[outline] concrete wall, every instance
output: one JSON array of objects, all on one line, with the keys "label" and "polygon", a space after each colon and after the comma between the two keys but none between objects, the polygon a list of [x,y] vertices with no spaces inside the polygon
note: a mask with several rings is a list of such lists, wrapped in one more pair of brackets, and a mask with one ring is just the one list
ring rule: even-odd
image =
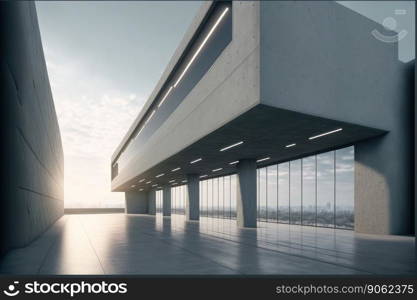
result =
[{"label": "concrete wall", "polygon": [[125,213],[130,214],[147,214],[148,212],[148,192],[130,191],[126,192],[125,193]]},{"label": "concrete wall", "polygon": [[1,208],[1,254],[12,248],[25,246],[43,232],[63,214],[63,180],[64,168],[63,153],[59,129],[52,96],[42,48],[34,2],[0,2],[0,42],[1,46],[0,55],[1,109],[0,126],[2,134],[1,159]]},{"label": "concrete wall", "polygon": [[[259,2],[233,2],[233,35],[232,40],[210,69],[167,120],[153,135],[131,161],[129,167],[119,171],[119,175],[112,181],[112,191],[127,181],[149,169],[165,159],[177,153],[245,112],[260,102],[259,95]],[[184,46],[198,27],[204,14],[208,9],[210,3],[205,3],[196,18],[167,68],[162,78],[166,77],[168,72],[178,59]]]},{"label": "concrete wall", "polygon": [[268,105],[318,116],[390,131],[385,136],[355,145],[355,230],[360,232],[390,234],[406,234],[412,231],[411,217],[412,205],[411,189],[412,167],[412,111],[413,103],[410,66],[397,60],[398,43],[384,43],[372,37],[371,32],[374,28],[386,33],[380,25],[334,2],[264,1],[261,5],[261,103]]}]

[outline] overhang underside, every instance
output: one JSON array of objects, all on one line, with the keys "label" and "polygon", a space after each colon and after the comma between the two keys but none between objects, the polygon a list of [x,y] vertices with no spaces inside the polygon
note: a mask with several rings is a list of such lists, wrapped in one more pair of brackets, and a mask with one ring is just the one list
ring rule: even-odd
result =
[{"label": "overhang underside", "polygon": [[[344,147],[385,134],[387,131],[310,115],[273,107],[260,104],[174,155],[163,161],[132,179],[117,187],[113,187],[113,191],[119,192],[143,189],[144,191],[157,188],[155,184],[159,187],[166,185],[173,185],[173,179],[177,185],[184,184],[187,174],[209,175],[205,179],[236,173],[236,165],[230,165],[231,162],[243,159],[259,159],[270,157],[270,159],[258,163],[258,167],[262,167]],[[342,127],[342,131],[327,135],[312,140],[308,138]],[[224,151],[219,150],[242,140],[243,144]],[[190,162],[199,158],[203,159],[191,165]],[[295,146],[287,148],[286,145],[295,144]],[[156,178],[156,176],[164,173],[166,175]],[[174,172],[170,171],[177,168],[182,168]],[[221,170],[214,172],[212,171],[221,168]],[[153,181],[147,185],[147,181]],[[138,182],[145,178],[143,182]]]}]

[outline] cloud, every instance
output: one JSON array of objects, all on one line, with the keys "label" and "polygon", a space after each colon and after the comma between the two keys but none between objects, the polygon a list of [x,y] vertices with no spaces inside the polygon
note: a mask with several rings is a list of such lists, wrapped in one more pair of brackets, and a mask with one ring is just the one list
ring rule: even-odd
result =
[{"label": "cloud", "polygon": [[106,78],[99,77],[90,70],[84,67],[83,63],[70,58],[56,55],[51,49],[45,48],[45,55],[62,137],[65,157],[65,207],[123,207],[123,193],[110,193],[110,157],[143,105],[145,100],[144,96],[138,96],[137,91],[121,91],[116,84]]}]

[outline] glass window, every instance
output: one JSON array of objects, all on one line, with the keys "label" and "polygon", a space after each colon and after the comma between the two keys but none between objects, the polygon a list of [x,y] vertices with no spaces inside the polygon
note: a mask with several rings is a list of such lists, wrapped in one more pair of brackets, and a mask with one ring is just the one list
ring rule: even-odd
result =
[{"label": "glass window", "polygon": [[210,180],[207,180],[208,185],[207,190],[208,188],[208,211],[209,211],[208,215],[209,217],[213,217],[213,198],[212,193],[213,195],[213,190],[212,179],[208,179]]},{"label": "glass window", "polygon": [[335,212],[334,207],[334,174],[335,176],[334,167],[334,151],[329,152],[317,155],[317,226],[334,227],[334,216]]},{"label": "glass window", "polygon": [[267,167],[267,218],[268,222],[275,222],[277,221],[278,193],[277,195],[278,190],[277,183],[277,165],[275,165]]},{"label": "glass window", "polygon": [[266,196],[267,189],[267,185],[266,168],[263,168],[259,169],[259,220],[262,221],[267,221],[267,194]]},{"label": "glass window", "polygon": [[341,228],[354,229],[354,147],[352,146],[342,149],[336,151],[336,194],[335,198],[336,210],[336,227]]},{"label": "glass window", "polygon": [[182,185],[181,187],[181,191],[182,207],[182,214],[185,214],[186,210],[185,212],[186,206],[186,185]]},{"label": "glass window", "polygon": [[256,171],[257,189],[256,199],[257,207],[257,219],[259,220],[261,219],[260,212],[260,179],[260,169],[257,169]]},{"label": "glass window", "polygon": [[284,223],[289,223],[289,167],[289,163],[287,162],[278,165],[278,221]]},{"label": "glass window", "polygon": [[218,179],[216,178],[214,179],[213,180],[213,217],[217,218],[219,217],[218,212]]},{"label": "glass window", "polygon": [[175,214],[176,213],[175,208],[176,199],[175,194],[175,187],[172,187],[171,190],[171,213]]},{"label": "glass window", "polygon": [[208,191],[208,184],[207,180],[202,183],[204,183],[203,187],[204,185],[204,202],[205,216],[208,217],[209,209]]},{"label": "glass window", "polygon": [[224,212],[225,218],[231,218],[231,205],[230,201],[231,197],[230,180],[230,176],[226,176],[225,178],[224,176]]},{"label": "glass window", "polygon": [[310,156],[312,157],[303,158],[303,165],[302,200],[303,205],[302,208],[302,221],[303,225],[316,225],[316,156]]},{"label": "glass window", "polygon": [[206,182],[204,181],[200,181],[200,195],[201,193],[200,200],[200,213],[202,217],[206,216],[206,191],[205,186],[206,188]]},{"label": "glass window", "polygon": [[290,162],[290,224],[301,224],[301,219],[302,193],[301,160],[295,160]]},{"label": "glass window", "polygon": [[224,218],[224,177],[220,177],[218,178],[219,182],[219,216],[220,218]]},{"label": "glass window", "polygon": [[236,175],[232,175],[231,178],[231,183],[230,187],[231,191],[231,218],[234,219],[235,219],[237,214],[236,210],[237,194],[237,188],[236,179],[237,181]]}]

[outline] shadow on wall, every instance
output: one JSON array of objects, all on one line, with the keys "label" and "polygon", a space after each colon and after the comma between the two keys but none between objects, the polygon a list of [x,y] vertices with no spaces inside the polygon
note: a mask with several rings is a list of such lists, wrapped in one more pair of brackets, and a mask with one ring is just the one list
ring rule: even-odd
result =
[{"label": "shadow on wall", "polygon": [[[413,168],[415,151],[413,142],[415,121],[414,110],[414,60],[406,65],[402,90],[404,94],[398,98],[406,100],[391,111],[396,115],[393,119],[395,123],[387,134],[382,137],[360,143],[355,146],[355,230],[359,232],[368,232],[384,234],[415,234],[415,217],[414,212],[415,208],[414,189],[414,172]],[[373,212],[371,216],[368,212],[369,210]],[[364,216],[360,217],[363,210]]]},{"label": "shadow on wall", "polygon": [[2,182],[1,189],[1,244],[0,255],[13,248],[25,246],[42,233],[59,218],[63,215],[64,209],[63,183],[64,169],[63,152],[59,128],[51,91],[42,47],[34,2],[0,2],[0,38],[1,50],[0,54],[1,110],[0,124],[2,135],[1,176]]}]

